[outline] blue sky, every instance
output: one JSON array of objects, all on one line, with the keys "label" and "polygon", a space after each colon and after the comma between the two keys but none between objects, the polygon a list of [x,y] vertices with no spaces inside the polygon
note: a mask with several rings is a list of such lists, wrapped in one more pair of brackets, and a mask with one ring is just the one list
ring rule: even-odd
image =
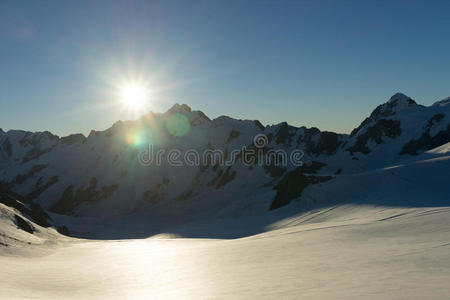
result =
[{"label": "blue sky", "polygon": [[0,5],[0,129],[49,130],[60,135],[106,129],[119,119],[137,118],[114,104],[118,86],[127,78],[149,81],[153,90],[149,109],[161,113],[176,103],[185,103],[213,117],[224,115],[246,119],[258,119],[267,125],[285,121],[297,126],[315,126],[325,130],[348,132],[355,127],[379,104],[396,92],[403,92],[426,106],[450,95],[450,1],[162,1],[2,1]]}]

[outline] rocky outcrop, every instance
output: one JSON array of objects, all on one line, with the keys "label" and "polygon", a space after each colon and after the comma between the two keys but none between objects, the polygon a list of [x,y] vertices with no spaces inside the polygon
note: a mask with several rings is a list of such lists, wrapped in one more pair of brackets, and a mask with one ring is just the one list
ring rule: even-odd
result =
[{"label": "rocky outcrop", "polygon": [[20,212],[23,216],[27,216],[35,223],[43,227],[49,227],[51,219],[49,215],[44,211],[40,205],[34,203],[27,205],[24,201],[25,199],[21,196],[11,191],[5,187],[5,185],[0,183],[0,203],[15,209]]},{"label": "rocky outcrop", "polygon": [[86,138],[83,134],[73,134],[68,136],[60,138],[60,143],[64,145],[70,145],[82,143]]},{"label": "rocky outcrop", "polygon": [[314,175],[318,170],[324,166],[324,164],[319,162],[313,161],[285,174],[285,175],[278,183],[274,188],[277,192],[275,198],[270,206],[270,210],[273,210],[279,208],[288,204],[293,200],[301,196],[303,190],[310,185],[330,180],[333,178],[330,176],[320,176]]},{"label": "rocky outcrop", "polygon": [[447,128],[438,132],[432,136],[430,132],[431,132],[432,127],[438,123],[444,118],[444,114],[436,114],[429,120],[422,135],[417,139],[413,139],[404,145],[401,151],[401,154],[407,154],[416,155],[421,152],[435,148],[446,143],[450,142],[450,123]]},{"label": "rocky outcrop", "polygon": [[387,137],[392,139],[398,137],[402,132],[400,125],[400,121],[389,119],[379,119],[374,125],[369,127],[361,134],[357,135],[356,141],[354,145],[346,149],[348,151],[352,154],[359,152],[365,154],[371,153],[371,149],[367,146],[369,142],[373,142],[377,144],[385,143]]},{"label": "rocky outcrop", "polygon": [[75,186],[71,185],[66,188],[62,194],[58,202],[53,205],[50,210],[55,213],[69,215],[73,214],[76,207],[84,203],[91,203],[100,201],[110,196],[119,188],[118,184],[103,186],[99,191],[97,188],[97,178],[92,178],[89,183],[89,186],[85,189],[79,189],[75,190]]}]

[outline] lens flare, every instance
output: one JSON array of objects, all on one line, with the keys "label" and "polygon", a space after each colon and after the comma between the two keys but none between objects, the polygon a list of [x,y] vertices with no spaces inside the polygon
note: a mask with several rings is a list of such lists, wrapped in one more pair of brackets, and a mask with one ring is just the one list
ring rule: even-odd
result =
[{"label": "lens flare", "polygon": [[148,144],[152,143],[152,139],[151,134],[143,130],[138,130],[140,131],[131,131],[126,134],[126,143],[130,145],[136,147],[144,146]]},{"label": "lens flare", "polygon": [[184,115],[180,114],[175,114],[171,115],[167,118],[166,125],[168,130],[170,134],[177,137],[186,135],[189,132],[190,128],[190,124],[189,119]]}]

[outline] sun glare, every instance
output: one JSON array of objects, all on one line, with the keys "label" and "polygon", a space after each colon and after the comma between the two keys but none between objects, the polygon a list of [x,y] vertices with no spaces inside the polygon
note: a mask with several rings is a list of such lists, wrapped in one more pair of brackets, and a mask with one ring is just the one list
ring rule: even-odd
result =
[{"label": "sun glare", "polygon": [[144,86],[137,84],[128,84],[123,86],[121,90],[121,99],[124,104],[130,109],[136,111],[144,109],[147,104],[148,98],[148,92]]}]

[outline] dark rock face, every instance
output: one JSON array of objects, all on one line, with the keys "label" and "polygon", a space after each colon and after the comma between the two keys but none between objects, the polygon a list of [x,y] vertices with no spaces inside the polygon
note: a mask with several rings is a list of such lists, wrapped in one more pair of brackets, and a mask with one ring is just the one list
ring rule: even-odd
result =
[{"label": "dark rock face", "polygon": [[[400,98],[396,98],[395,99],[396,95],[394,95],[389,102],[386,103],[378,106],[372,113],[370,117],[372,119],[379,119],[379,118],[391,116],[395,114],[395,110],[394,110],[399,104],[401,100]],[[415,101],[410,98],[407,99],[408,106],[416,106],[417,104]]]},{"label": "dark rock face", "polygon": [[339,139],[339,135],[335,133],[331,132],[321,132],[319,141],[315,146],[314,144],[310,142],[308,149],[308,150],[310,154],[321,155],[319,154],[331,155],[335,154],[337,150],[340,146],[342,143]]},{"label": "dark rock face", "polygon": [[315,155],[317,156],[322,154],[327,155],[333,155],[342,144],[342,141],[340,141],[340,135],[336,133],[332,132],[325,131],[321,132],[318,128],[313,127],[311,128],[302,127],[298,128],[304,132],[298,137],[297,144],[304,143],[306,151],[309,155]]},{"label": "dark rock face", "polygon": [[363,128],[367,125],[372,122],[372,120],[369,116],[368,118],[364,119],[362,123],[356,128],[352,130],[350,136],[354,136],[355,135]]},{"label": "dark rock face", "polygon": [[197,173],[192,181],[191,186],[184,192],[178,197],[178,200],[184,200],[189,198],[197,194],[197,189],[201,181],[201,176],[206,172],[209,167],[210,166],[203,165],[205,166],[200,166]]},{"label": "dark rock face", "polygon": [[[25,155],[22,159],[22,163],[25,163],[31,160],[36,159],[45,154],[49,152],[55,147],[59,140],[58,136],[54,135],[47,131],[40,133],[36,133],[26,132],[19,142],[22,147],[29,147],[31,148]],[[44,140],[51,141],[52,143],[51,145],[45,148],[41,148],[41,142]]]},{"label": "dark rock face", "polygon": [[202,119],[207,121],[211,121],[211,119],[206,115],[202,112],[200,111],[198,111],[198,117],[192,120],[191,123],[191,124],[195,124],[197,121],[202,120]]},{"label": "dark rock face", "polygon": [[52,220],[39,205],[33,202],[29,207],[22,203],[24,199],[20,196],[6,189],[4,185],[0,185],[0,203],[13,208],[20,212],[23,215],[28,217],[35,223],[43,227],[50,227],[48,220]]},{"label": "dark rock face", "polygon": [[313,142],[312,139],[315,135],[320,134],[320,131],[317,127],[307,128],[303,126],[304,127],[300,127],[299,130],[303,130],[303,134],[299,136],[298,141],[297,139],[297,144],[303,143],[305,144],[307,149],[315,147]]},{"label": "dark rock face", "polygon": [[218,173],[214,177],[208,184],[208,186],[212,186],[216,185],[219,179],[223,174],[223,170],[218,170]]},{"label": "dark rock face", "polygon": [[29,161],[36,159],[45,154],[50,152],[55,146],[55,145],[45,149],[40,149],[39,147],[35,147],[26,153],[26,154],[22,160],[22,162],[23,164]]},{"label": "dark rock face", "polygon": [[450,125],[444,130],[439,131],[436,135],[432,136],[430,135],[430,131],[433,126],[439,122],[444,118],[444,114],[436,114],[431,118],[426,126],[423,134],[417,140],[413,139],[404,145],[402,149],[401,154],[405,154],[416,155],[420,152],[426,151],[440,146],[446,143],[450,142]]},{"label": "dark rock face", "polygon": [[1,145],[0,145],[3,150],[7,156],[7,157],[11,157],[12,153],[12,145],[9,139],[10,138],[6,138],[2,143]]},{"label": "dark rock face", "polygon": [[208,184],[208,186],[216,186],[216,190],[222,187],[233,180],[234,179],[236,175],[236,171],[231,171],[231,166],[230,166],[226,168],[225,172],[222,170],[218,170],[218,171],[216,175]]},{"label": "dark rock face", "polygon": [[27,215],[31,217],[31,218],[34,222],[35,223],[43,227],[49,227],[51,226],[49,222],[46,220],[51,220],[51,218],[38,203],[31,203],[30,205],[30,209],[31,209]]},{"label": "dark rock face", "polygon": [[363,121],[360,125],[351,132],[351,136],[356,135],[360,130],[364,128],[368,125],[373,122],[374,123],[380,119],[392,116],[395,114],[395,108],[400,105],[401,102],[405,103],[407,107],[413,107],[418,105],[414,100],[400,93],[397,93],[391,97],[390,101],[386,103],[380,105],[372,112],[370,116]]},{"label": "dark rock face", "polygon": [[143,195],[144,199],[147,203],[154,204],[159,203],[157,202],[163,201],[168,191],[169,186],[169,182],[170,182],[168,178],[164,178],[162,182],[155,185],[155,188],[151,190],[145,191]]},{"label": "dark rock face", "polygon": [[301,196],[302,191],[308,186],[314,184],[327,181],[332,179],[334,177],[328,176],[321,176],[309,175],[307,174],[315,173],[322,167],[326,164],[318,162],[311,162],[310,164],[306,164],[303,166],[299,167],[294,170],[287,173],[278,183],[274,188],[277,192],[275,198],[271,204],[270,210],[273,210],[279,208],[288,204],[293,200]]},{"label": "dark rock face", "polygon": [[236,171],[231,171],[231,166],[227,168],[223,175],[220,179],[216,186],[216,189],[218,189],[222,187],[233,180],[234,179],[236,175]]},{"label": "dark rock face", "polygon": [[85,136],[81,134],[73,134],[68,136],[60,138],[60,143],[64,145],[71,145],[79,143],[81,143],[85,140]]},{"label": "dark rock face", "polygon": [[186,104],[181,104],[181,106],[185,111],[190,112],[191,112],[191,108]]},{"label": "dark rock face", "polygon": [[50,210],[53,212],[63,214],[68,214],[72,212],[75,206],[74,199],[73,190],[74,192],[74,186],[70,185],[63,193],[60,199]]},{"label": "dark rock face", "polygon": [[56,229],[58,232],[59,233],[63,235],[70,236],[70,232],[68,228],[65,226],[58,226]]},{"label": "dark rock face", "polygon": [[290,147],[293,134],[290,133],[290,129],[294,127],[289,126],[286,122],[283,122],[277,132],[275,136],[277,145],[278,144],[283,144]]},{"label": "dark rock face", "polygon": [[59,179],[58,176],[52,176],[44,185],[42,182],[42,177],[40,178],[36,184],[35,188],[33,191],[26,195],[27,201],[30,202],[35,198],[39,196],[42,193],[53,185],[58,182]]},{"label": "dark rock face", "polygon": [[55,142],[59,139],[58,136],[54,135],[51,133],[47,131],[40,133],[25,132],[24,136],[22,138],[19,142],[19,144],[23,147],[33,146],[33,147],[38,145],[43,139],[51,140]]},{"label": "dark rock face", "polygon": [[90,180],[89,186],[85,189],[79,189],[75,191],[75,189],[73,185],[68,186],[62,195],[59,201],[52,206],[50,210],[55,213],[68,215],[73,214],[75,208],[83,203],[91,203],[95,202],[100,201],[112,195],[118,188],[118,184],[111,185],[107,186],[103,186],[100,190],[97,190],[97,181],[95,177]]},{"label": "dark rock face", "polygon": [[286,172],[286,167],[280,166],[273,164],[269,165],[266,165],[264,166],[265,170],[269,173],[272,178],[280,177],[282,175]]},{"label": "dark rock face", "polygon": [[239,131],[232,129],[234,130],[231,130],[229,137],[227,139],[226,144],[228,144],[234,139],[239,137],[240,136],[240,132]]},{"label": "dark rock face", "polygon": [[354,145],[346,149],[348,151],[352,154],[358,152],[365,154],[372,152],[367,146],[367,142],[371,140],[376,142],[374,143],[379,144],[384,143],[383,137],[394,138],[399,136],[401,133],[400,121],[389,119],[380,119],[374,125],[370,127],[362,134],[358,136],[356,141]]},{"label": "dark rock face", "polygon": [[316,174],[318,170],[319,170],[323,167],[327,165],[326,164],[321,162],[315,161],[308,161],[310,162],[306,162],[303,166],[298,167],[300,168],[295,169],[304,173],[311,174]]},{"label": "dark rock face", "polygon": [[264,130],[265,128],[265,127],[259,120],[255,120],[253,121],[255,124],[260,130]]},{"label": "dark rock face", "polygon": [[35,230],[32,226],[31,224],[30,224],[22,218],[17,215],[14,215],[15,221],[16,224],[18,228],[23,230],[31,234],[33,234]]},{"label": "dark rock face", "polygon": [[37,174],[49,166],[46,164],[40,164],[38,165],[34,165],[27,174],[20,174],[16,176],[12,183],[13,184],[21,184],[23,183],[30,178]]},{"label": "dark rock face", "polygon": [[310,151],[312,153],[317,155],[322,154],[331,155],[335,154],[337,150],[342,143],[339,139],[339,135],[333,132],[322,132],[321,134],[321,138],[319,142],[316,147],[312,147]]},{"label": "dark rock face", "polygon": [[441,114],[436,114],[432,117],[430,119],[427,124],[425,129],[429,131],[433,126],[441,121],[445,116],[446,115],[439,113]]}]

